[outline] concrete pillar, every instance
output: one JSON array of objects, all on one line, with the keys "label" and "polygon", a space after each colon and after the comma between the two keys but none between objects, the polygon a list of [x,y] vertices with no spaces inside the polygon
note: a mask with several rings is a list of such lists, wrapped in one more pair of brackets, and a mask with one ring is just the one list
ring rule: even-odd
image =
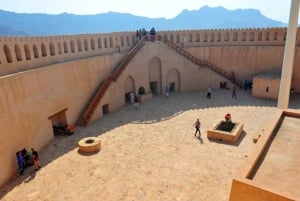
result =
[{"label": "concrete pillar", "polygon": [[281,78],[278,103],[278,108],[284,109],[288,108],[290,92],[291,83],[293,67],[294,57],[295,51],[295,47],[297,28],[299,10],[299,6],[300,0],[291,0],[291,5],[290,12],[289,23],[287,31],[287,35],[284,54],[283,64]]}]

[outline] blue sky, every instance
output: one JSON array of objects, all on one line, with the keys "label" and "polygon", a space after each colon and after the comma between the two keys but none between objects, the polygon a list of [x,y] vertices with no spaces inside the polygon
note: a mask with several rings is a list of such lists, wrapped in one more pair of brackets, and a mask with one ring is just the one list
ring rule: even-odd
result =
[{"label": "blue sky", "polygon": [[184,9],[193,10],[197,10],[203,6],[207,5],[212,7],[221,6],[231,10],[236,9],[241,9],[252,8],[260,10],[262,14],[270,18],[284,22],[288,22],[291,0],[152,0],[148,1],[140,0],[0,0],[0,10],[11,11],[21,13],[45,13],[52,14],[69,13],[86,15],[84,14],[94,14],[105,13],[111,11],[125,13],[130,13],[134,15],[155,18],[161,17],[172,18],[179,14]]}]

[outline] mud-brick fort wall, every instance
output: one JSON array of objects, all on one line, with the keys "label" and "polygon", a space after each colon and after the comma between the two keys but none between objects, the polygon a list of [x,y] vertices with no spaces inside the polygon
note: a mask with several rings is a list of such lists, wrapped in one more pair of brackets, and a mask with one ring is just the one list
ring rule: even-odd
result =
[{"label": "mud-brick fort wall", "polygon": [[[0,126],[1,130],[0,141],[0,170],[0,186],[8,181],[17,171],[15,152],[20,149],[34,147],[39,150],[46,146],[54,137],[52,127],[55,123],[74,124],[90,98],[102,81],[111,74],[117,65],[136,43],[135,32],[116,32],[118,33],[55,36],[43,37],[5,37],[0,38],[0,101]],[[165,39],[173,42],[200,59],[206,60],[229,72],[234,71],[239,79],[252,79],[255,75],[264,72],[281,72],[286,34],[286,29],[281,28],[265,29],[194,30],[178,31],[161,31],[157,33]],[[220,81],[225,79],[206,67],[199,67],[186,58],[182,56],[161,41],[146,43],[130,62],[119,78],[110,86],[93,114],[92,120],[103,117],[103,105],[109,106],[109,112],[116,111],[125,105],[125,94],[131,91],[137,93],[141,87],[145,89],[146,95],[150,94],[150,83],[154,81],[157,85],[157,93],[163,93],[167,84],[173,83],[176,92],[196,91],[205,89],[209,85],[217,88]],[[296,92],[300,93],[300,60],[299,51],[300,37],[298,32],[297,39],[292,86]]]}]

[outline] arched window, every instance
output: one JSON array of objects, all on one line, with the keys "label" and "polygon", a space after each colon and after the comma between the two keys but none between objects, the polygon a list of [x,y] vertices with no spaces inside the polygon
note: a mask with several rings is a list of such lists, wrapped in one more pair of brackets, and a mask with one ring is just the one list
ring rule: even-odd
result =
[{"label": "arched window", "polygon": [[50,43],[50,55],[53,56],[55,55],[55,48],[53,43]]},{"label": "arched window", "polygon": [[180,39],[180,35],[178,33],[176,36],[176,43],[180,43],[181,42]]},{"label": "arched window", "polygon": [[246,41],[246,32],[243,32],[242,35],[242,41]]},{"label": "arched window", "polygon": [[91,39],[91,49],[94,50],[95,48],[95,44],[94,39]]},{"label": "arched window", "polygon": [[62,50],[61,43],[59,41],[57,44],[58,50],[58,54],[62,54]]},{"label": "arched window", "polygon": [[277,40],[277,36],[278,34],[276,31],[274,34],[273,40]]},{"label": "arched window", "polygon": [[210,36],[210,42],[214,42],[214,33],[211,33]]},{"label": "arched window", "polygon": [[196,42],[200,42],[200,34],[198,32],[196,35]]},{"label": "arched window", "polygon": [[41,44],[42,57],[46,57],[47,56],[47,52],[46,47],[44,43]]},{"label": "arched window", "polygon": [[13,62],[11,52],[8,46],[6,45],[4,45],[4,51],[7,62],[8,63],[12,63]]},{"label": "arched window", "polygon": [[102,48],[102,43],[100,37],[98,40],[98,49]]},{"label": "arched window", "polygon": [[121,46],[124,46],[124,39],[122,35],[121,38]]},{"label": "arched window", "polygon": [[207,33],[205,33],[203,38],[203,42],[207,42]]},{"label": "arched window", "polygon": [[[108,44],[107,39],[106,37],[104,40],[104,48],[108,48]],[[129,40],[128,37],[127,39]],[[128,42],[129,44],[129,41]]]},{"label": "arched window", "polygon": [[14,49],[15,49],[15,53],[17,61],[22,61],[22,58],[21,51],[18,45],[16,43]]},{"label": "arched window", "polygon": [[252,31],[250,34],[250,41],[253,41],[254,39],[254,33]]},{"label": "arched window", "polygon": [[113,47],[113,40],[110,36],[109,40],[109,44],[110,48]]},{"label": "arched window", "polygon": [[77,43],[78,52],[82,51],[82,46],[81,39],[80,41],[78,38]]},{"label": "arched window", "polygon": [[37,47],[34,43],[33,45],[33,51],[34,57],[35,59],[39,58],[39,52]]},{"label": "arched window", "polygon": [[130,44],[129,40],[129,36],[126,37],[127,45],[128,47]]},{"label": "arched window", "polygon": [[266,32],[266,39],[268,42],[269,38],[269,32]]},{"label": "arched window", "polygon": [[217,41],[220,42],[221,40],[221,33],[218,33],[217,36]]},{"label": "arched window", "polygon": [[89,50],[88,43],[87,39],[84,39],[84,50],[87,51]]},{"label": "arched window", "polygon": [[233,41],[237,41],[238,37],[237,32],[234,32],[233,35]]},{"label": "arched window", "polygon": [[189,40],[187,41],[192,42],[193,42],[193,35],[191,34],[189,34]]},{"label": "arched window", "polygon": [[72,39],[70,43],[71,48],[71,52],[74,53],[75,53],[75,48],[74,41]]},{"label": "arched window", "polygon": [[31,60],[31,57],[30,50],[27,44],[25,44],[24,47],[24,49],[26,60]]},{"label": "arched window", "polygon": [[258,34],[258,41],[261,41],[262,39],[262,33],[260,31]]},{"label": "arched window", "polygon": [[229,41],[229,32],[226,32],[225,34],[224,41]]},{"label": "arched window", "polygon": [[68,46],[66,41],[64,41],[63,45],[64,43],[64,53],[68,53]]}]

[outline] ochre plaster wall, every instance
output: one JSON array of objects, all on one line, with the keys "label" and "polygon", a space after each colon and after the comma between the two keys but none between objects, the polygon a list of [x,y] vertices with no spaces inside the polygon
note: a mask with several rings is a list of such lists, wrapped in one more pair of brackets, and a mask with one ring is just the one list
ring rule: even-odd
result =
[{"label": "ochre plaster wall", "polygon": [[2,184],[10,178],[17,170],[16,159],[15,152],[25,147],[29,150],[32,146],[39,150],[52,140],[54,136],[51,121],[49,117],[65,109],[66,113],[67,123],[74,124],[83,108],[86,104],[89,98],[101,81],[105,77],[111,72],[112,68],[123,55],[108,55],[100,57],[96,57],[69,62],[52,65],[7,76],[0,77],[0,86],[2,93],[0,94],[1,130],[0,140],[1,144],[0,149],[1,153],[0,162],[0,168],[2,172],[0,175],[0,184]]},{"label": "ochre plaster wall", "polygon": [[256,97],[270,99],[277,100],[279,95],[280,81],[280,79],[278,78],[273,78],[265,76],[255,76],[253,80],[253,84],[252,95]]}]

